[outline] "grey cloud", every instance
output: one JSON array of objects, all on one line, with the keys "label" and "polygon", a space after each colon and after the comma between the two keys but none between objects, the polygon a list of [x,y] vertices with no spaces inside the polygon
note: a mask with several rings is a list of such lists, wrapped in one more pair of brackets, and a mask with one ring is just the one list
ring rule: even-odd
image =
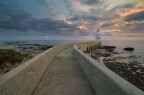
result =
[{"label": "grey cloud", "polygon": [[105,23],[100,26],[104,28],[106,27],[109,27],[114,25],[114,23],[109,21],[109,23]]},{"label": "grey cloud", "polygon": [[[0,21],[7,21],[11,21],[11,23],[17,23],[25,20],[26,19],[31,17],[32,15],[26,12],[20,7],[18,2],[14,1],[10,3],[12,3],[13,4],[9,4],[1,2],[0,3]],[[7,22],[3,22],[5,23]]]},{"label": "grey cloud", "polygon": [[80,30],[76,33],[79,35],[85,36],[90,35],[90,32],[84,31],[85,30]]},{"label": "grey cloud", "polygon": [[47,4],[48,0],[40,0],[41,2],[44,6],[48,6],[48,2]]},{"label": "grey cloud", "polygon": [[134,7],[137,3],[128,3],[130,4],[126,4],[121,7],[126,8],[130,9]]},{"label": "grey cloud", "polygon": [[125,21],[137,21],[144,20],[144,11],[140,11],[142,12],[139,12],[132,14],[129,15],[124,18]]},{"label": "grey cloud", "polygon": [[128,3],[121,5],[116,6],[111,10],[123,9],[121,10],[125,9],[129,9],[133,8],[136,4],[139,4],[136,2],[134,3]]},{"label": "grey cloud", "polygon": [[129,32],[138,33],[143,33],[144,31],[143,32],[144,29],[143,24],[139,24],[131,25],[133,24],[129,24],[120,28],[125,32]]},{"label": "grey cloud", "polygon": [[91,5],[97,4],[101,2],[100,0],[80,0],[80,2],[84,4]]},{"label": "grey cloud", "polygon": [[103,8],[94,9],[96,8],[90,8],[89,10],[91,15],[94,16],[96,16],[101,17],[105,11],[105,9]]},{"label": "grey cloud", "polygon": [[105,33],[100,33],[101,36],[112,36],[112,33],[110,32],[103,32]]},{"label": "grey cloud", "polygon": [[[81,31],[77,28],[77,24],[69,24],[62,20],[56,20],[48,18],[41,19],[35,18],[33,18],[33,15],[23,10],[15,0],[14,4],[6,4],[2,2],[0,2],[0,27],[1,29],[14,30],[21,32],[27,33],[32,32],[34,33],[32,34],[43,35],[72,35],[70,36],[75,35],[74,32],[75,31]],[[85,34],[84,31],[81,33],[80,33],[81,35]]]},{"label": "grey cloud", "polygon": [[130,9],[134,7],[137,3],[130,3],[128,4],[120,5],[116,6],[113,8],[104,13],[102,17],[102,20],[106,20],[114,18],[119,18],[120,16],[121,15],[117,14],[117,11],[119,11],[123,12],[125,8],[126,11],[126,9]]},{"label": "grey cloud", "polygon": [[73,17],[69,20],[73,21],[84,20],[85,20],[98,21],[99,19],[100,18],[89,15],[77,15]]},{"label": "grey cloud", "polygon": [[48,18],[44,19],[38,19],[30,18],[25,21],[15,22],[13,20],[3,21],[0,22],[0,28],[7,29],[13,29],[19,31],[27,32],[29,31],[42,32],[46,34],[60,34],[64,31],[70,32],[68,31],[72,30],[77,29],[75,25],[71,25],[64,22],[65,21],[58,20],[54,21],[54,20]]},{"label": "grey cloud", "polygon": [[[144,32],[143,29],[144,31],[143,23],[139,23],[135,24],[128,24],[124,27],[123,28],[124,31],[127,32],[131,32],[140,33]],[[140,11],[142,12],[136,12],[138,13],[131,14],[123,18],[125,22],[126,21],[128,22],[135,21],[140,21],[144,20],[144,11]]]},{"label": "grey cloud", "polygon": [[[139,4],[137,3],[131,3],[129,4],[121,5],[117,6],[110,10],[106,12],[104,12],[106,13],[102,16],[101,21],[106,21],[109,23],[105,23],[100,27],[104,28],[108,28],[114,26],[115,23],[112,23],[111,20],[114,19],[119,19],[120,15],[119,17],[119,14],[117,14],[117,11],[119,11],[123,12],[125,8],[126,9],[130,9],[135,7],[135,5]],[[121,31],[128,32],[133,32],[137,33],[140,32],[138,33],[142,32],[140,33],[144,32],[143,29],[144,31],[143,23],[138,23],[140,24],[126,24],[125,26],[121,25],[117,28],[119,28],[123,30]],[[142,12],[136,12],[138,13],[131,14],[123,18],[125,22],[126,21],[128,22],[133,21],[139,21],[144,20],[144,11],[140,11]]]}]

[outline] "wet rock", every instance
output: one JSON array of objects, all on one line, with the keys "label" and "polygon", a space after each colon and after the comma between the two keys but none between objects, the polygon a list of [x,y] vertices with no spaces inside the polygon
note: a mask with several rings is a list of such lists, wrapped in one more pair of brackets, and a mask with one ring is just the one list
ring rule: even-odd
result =
[{"label": "wet rock", "polygon": [[105,59],[104,60],[104,64],[110,69],[115,72],[122,77],[131,83],[139,88],[144,91],[144,75],[143,77],[144,73],[144,67],[140,66],[142,65],[137,64],[137,62],[133,61],[135,62],[130,62],[129,64],[113,61],[109,61]]},{"label": "wet rock", "polygon": [[100,47],[98,48],[100,49],[116,49],[116,46],[102,46]]},{"label": "wet rock", "polygon": [[121,54],[117,51],[113,51],[110,53],[115,54]]},{"label": "wet rock", "polygon": [[116,46],[103,46],[104,49],[106,49],[106,51],[111,52],[115,50],[116,48]]},{"label": "wet rock", "polygon": [[35,47],[28,47],[28,49],[33,49]]},{"label": "wet rock", "polygon": [[105,57],[108,57],[112,55],[109,53],[104,53],[99,56]]},{"label": "wet rock", "polygon": [[124,48],[123,50],[128,51],[134,51],[134,48],[130,47],[126,47],[128,48]]},{"label": "wet rock", "polygon": [[[100,62],[102,61],[99,61],[102,56],[103,59],[102,60],[105,66],[109,68],[111,70],[116,73],[123,78],[129,82],[136,86],[140,89],[144,91],[144,67],[137,61],[133,59],[137,58],[141,58],[135,55],[128,55],[123,52],[114,51],[116,47],[114,46],[102,46],[96,49],[96,50],[89,53],[91,56],[91,57],[95,59],[96,61]],[[131,47],[128,47],[123,50],[129,51],[133,51],[135,49]]]}]

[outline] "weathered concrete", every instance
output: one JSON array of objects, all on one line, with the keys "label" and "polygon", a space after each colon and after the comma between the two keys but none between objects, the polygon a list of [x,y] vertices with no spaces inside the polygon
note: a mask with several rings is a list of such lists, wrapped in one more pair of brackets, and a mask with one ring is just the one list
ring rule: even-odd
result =
[{"label": "weathered concrete", "polygon": [[101,43],[102,42],[96,43],[98,42],[85,42],[77,44],[77,48],[81,50],[81,51],[88,52],[89,52],[98,47]]},{"label": "weathered concrete", "polygon": [[[74,53],[75,57],[83,70],[88,78],[94,89],[95,89],[96,95],[144,95],[144,92],[139,89],[135,86],[125,80],[109,69],[102,65],[97,62],[97,61],[90,57],[85,54],[80,50],[81,48],[80,45],[76,45],[73,47],[75,48],[75,52]],[[78,46],[78,48],[76,47]],[[78,49],[79,47],[80,49]]]},{"label": "weathered concrete", "polygon": [[[104,66],[101,65],[95,60],[83,53],[82,51],[90,51],[98,45],[97,43],[81,43],[83,44],[75,45],[74,48],[74,53],[75,57],[74,59],[73,54],[73,44],[70,44],[58,46],[52,48],[37,56],[25,63],[24,63],[11,71],[5,74],[0,77],[0,95],[95,95],[144,95],[144,92],[139,89],[122,78]],[[76,57],[78,64],[77,63],[75,59]],[[94,91],[91,86],[92,85],[94,89]],[[87,79],[86,77],[88,77],[88,81]],[[89,84],[90,81],[91,85]]]},{"label": "weathered concrete", "polygon": [[41,81],[38,85],[36,89],[34,90],[33,95],[94,95],[94,92],[91,86],[86,78],[84,73],[81,69],[79,65],[77,63],[73,56],[73,52],[74,48],[69,48],[58,55],[52,62],[49,66],[44,75]]},{"label": "weathered concrete", "polygon": [[41,79],[45,71],[51,62],[59,53],[67,48],[71,47],[74,45],[72,44],[65,44],[67,45],[56,46],[50,49],[49,49],[41,54],[40,54],[23,64],[15,68],[9,72],[1,76],[0,77],[0,95],[31,95],[31,94]]}]

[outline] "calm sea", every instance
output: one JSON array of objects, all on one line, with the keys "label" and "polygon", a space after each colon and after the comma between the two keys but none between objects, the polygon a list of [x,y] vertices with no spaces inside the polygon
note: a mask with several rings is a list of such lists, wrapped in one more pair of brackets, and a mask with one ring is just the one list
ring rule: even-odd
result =
[{"label": "calm sea", "polygon": [[[128,40],[103,40],[102,43],[102,45],[112,45],[117,47],[117,49],[121,49],[121,50],[126,47],[133,47],[135,49],[134,52],[129,52],[135,54],[136,54],[136,55],[144,57],[144,39],[143,41],[141,40],[136,41]],[[58,45],[68,43],[72,43],[83,42],[87,42],[91,40],[0,40],[0,42],[25,42],[29,44],[33,44],[48,45]]]},{"label": "calm sea", "polygon": [[84,42],[88,42],[91,40],[0,40],[0,42],[26,42],[28,44],[34,44],[47,45],[58,45],[62,44],[71,43]]},{"label": "calm sea", "polygon": [[102,41],[102,44],[105,45],[112,45],[118,47],[116,48],[122,50],[124,48],[129,47],[133,47],[134,49],[134,51],[133,52],[129,52],[127,53],[132,53],[137,55],[142,56],[144,57],[144,39],[143,41],[141,40],[137,41],[139,40],[135,41],[129,40],[118,40],[112,41],[114,40],[110,41],[111,40],[107,41]]}]

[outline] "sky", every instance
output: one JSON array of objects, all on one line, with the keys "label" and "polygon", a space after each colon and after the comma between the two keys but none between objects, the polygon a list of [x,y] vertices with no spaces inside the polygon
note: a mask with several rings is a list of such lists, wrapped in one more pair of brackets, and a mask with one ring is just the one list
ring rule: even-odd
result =
[{"label": "sky", "polygon": [[99,28],[102,39],[132,39],[136,40],[139,39],[143,39],[144,41],[144,0],[0,0],[0,40],[93,40],[97,28]]}]

